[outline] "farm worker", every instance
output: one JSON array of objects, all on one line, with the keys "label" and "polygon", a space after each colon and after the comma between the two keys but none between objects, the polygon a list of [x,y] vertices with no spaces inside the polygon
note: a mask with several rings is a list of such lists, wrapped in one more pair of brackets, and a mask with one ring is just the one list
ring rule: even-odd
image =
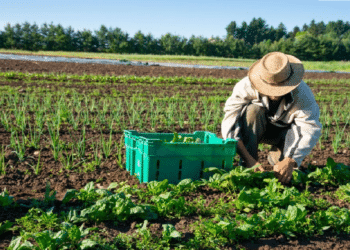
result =
[{"label": "farm worker", "polygon": [[[272,165],[276,177],[282,183],[291,182],[293,170],[300,167],[302,161],[311,151],[316,144],[321,134],[322,125],[319,121],[319,108],[311,90],[303,80],[304,68],[302,62],[294,56],[278,52],[272,52],[267,54],[261,59],[255,62],[250,68],[247,76],[237,83],[234,87],[232,95],[227,100],[224,108],[225,114],[222,124],[221,132],[224,139],[231,138],[238,140],[237,151],[241,158],[242,166],[251,167],[258,165],[258,143],[264,143],[272,145],[267,161]],[[265,171],[261,166],[254,170]]]}]

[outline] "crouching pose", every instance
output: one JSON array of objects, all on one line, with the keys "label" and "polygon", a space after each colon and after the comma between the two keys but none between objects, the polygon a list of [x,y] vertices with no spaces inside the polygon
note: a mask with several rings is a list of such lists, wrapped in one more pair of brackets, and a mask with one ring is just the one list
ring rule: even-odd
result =
[{"label": "crouching pose", "polygon": [[[283,183],[291,182],[293,170],[300,167],[303,160],[311,151],[316,144],[321,134],[321,125],[319,121],[319,108],[311,90],[303,80],[304,68],[300,60],[293,56],[278,52],[273,52],[266,55],[251,66],[248,72],[248,76],[244,78],[236,84],[231,95],[226,102],[224,109],[225,113],[221,129],[223,139],[232,138],[238,140],[237,151],[241,158],[242,165],[246,167],[252,167],[258,164],[258,143],[264,143],[273,145],[267,159],[273,167],[276,177]],[[265,171],[262,166],[255,170]]]}]

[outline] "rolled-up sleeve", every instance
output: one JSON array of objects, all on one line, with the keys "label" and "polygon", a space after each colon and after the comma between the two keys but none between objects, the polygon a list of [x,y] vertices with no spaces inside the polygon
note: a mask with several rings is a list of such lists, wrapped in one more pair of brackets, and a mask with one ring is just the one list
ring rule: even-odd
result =
[{"label": "rolled-up sleeve", "polygon": [[239,125],[237,122],[239,118],[248,104],[250,103],[252,99],[246,89],[250,87],[247,83],[247,79],[243,78],[241,81],[236,84],[233,90],[232,94],[228,99],[225,104],[224,110],[225,114],[221,125],[221,129],[222,137],[225,139],[229,138],[233,138],[238,139],[239,131],[240,130]]},{"label": "rolled-up sleeve", "polygon": [[294,159],[299,167],[305,157],[309,154],[316,144],[321,134],[322,126],[319,120],[319,106],[315,103],[307,109],[298,111],[294,119],[295,127],[294,125],[295,135],[295,140],[291,146],[287,153],[290,158]]}]

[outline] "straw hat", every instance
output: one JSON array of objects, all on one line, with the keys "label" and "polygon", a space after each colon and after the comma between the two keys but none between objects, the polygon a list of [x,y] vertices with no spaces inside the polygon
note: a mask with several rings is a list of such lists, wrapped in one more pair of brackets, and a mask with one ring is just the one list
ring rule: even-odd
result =
[{"label": "straw hat", "polygon": [[299,86],[302,79],[304,73],[304,69],[303,65],[300,60],[293,56],[289,55],[279,52],[272,52],[267,54],[261,59],[255,62],[250,68],[248,72],[248,76],[253,86],[262,94],[269,96],[282,96],[290,92]]}]

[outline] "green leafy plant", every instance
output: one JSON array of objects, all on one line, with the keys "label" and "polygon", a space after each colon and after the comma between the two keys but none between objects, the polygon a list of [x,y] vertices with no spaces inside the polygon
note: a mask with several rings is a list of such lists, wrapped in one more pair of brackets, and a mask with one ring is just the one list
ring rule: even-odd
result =
[{"label": "green leafy plant", "polygon": [[59,220],[57,214],[53,213],[54,207],[52,207],[46,211],[41,210],[43,209],[37,208],[31,208],[25,216],[16,220],[17,223],[21,233],[24,235],[33,234],[40,231],[45,230],[51,230],[58,229],[59,227]]},{"label": "green leafy plant", "polygon": [[4,146],[2,146],[0,154],[0,175],[5,175],[6,173],[6,169],[8,165],[6,162],[5,157],[5,155]]},{"label": "green leafy plant", "polygon": [[10,229],[12,227],[13,223],[7,220],[3,223],[1,221],[0,226],[0,235],[4,233]]},{"label": "green leafy plant", "polygon": [[5,208],[10,206],[14,204],[14,199],[12,195],[11,197],[5,187],[3,192],[0,193],[0,205],[1,207],[5,207]]},{"label": "green leafy plant", "polygon": [[[168,193],[164,193],[157,196],[153,196],[151,200],[154,203],[154,207],[158,214],[162,216],[165,216],[170,218],[174,217],[179,218],[179,217],[192,214],[195,210],[195,208],[189,204],[186,204],[184,197],[174,198],[172,192],[166,192]],[[185,211],[184,207],[186,207]]]},{"label": "green leafy plant", "polygon": [[314,182],[314,183],[324,185],[331,185],[335,186],[347,183],[350,177],[350,167],[345,165],[345,164],[340,163],[336,163],[332,158],[328,158],[327,161],[326,167],[322,168],[323,169],[318,168],[313,172],[308,174],[308,178]]}]

